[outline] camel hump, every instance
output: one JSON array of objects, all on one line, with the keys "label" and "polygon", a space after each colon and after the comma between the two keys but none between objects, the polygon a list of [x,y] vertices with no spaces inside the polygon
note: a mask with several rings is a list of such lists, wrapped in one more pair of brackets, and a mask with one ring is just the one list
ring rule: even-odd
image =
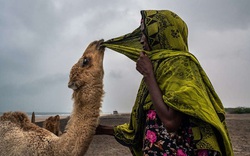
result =
[{"label": "camel hump", "polygon": [[23,125],[25,123],[29,123],[30,121],[28,117],[25,113],[21,112],[7,112],[3,114],[0,118],[1,121],[11,121],[13,123],[20,124],[18,125]]},{"label": "camel hump", "polygon": [[55,117],[51,116],[44,121],[43,124],[43,128],[47,129],[48,130],[58,136],[61,134],[60,127],[60,116],[58,115],[54,116]]}]

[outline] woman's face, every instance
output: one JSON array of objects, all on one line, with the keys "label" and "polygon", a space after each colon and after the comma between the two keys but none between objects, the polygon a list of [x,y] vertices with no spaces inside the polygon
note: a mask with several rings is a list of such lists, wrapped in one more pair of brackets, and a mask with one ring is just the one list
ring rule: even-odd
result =
[{"label": "woman's face", "polygon": [[140,42],[142,45],[143,50],[150,51],[149,45],[148,44],[147,39],[144,33],[143,32],[140,40]]},{"label": "woman's face", "polygon": [[143,33],[144,27],[143,20],[141,23],[141,27],[142,35],[140,41],[140,42],[142,45],[143,50],[150,51],[150,49],[147,39],[146,35]]}]

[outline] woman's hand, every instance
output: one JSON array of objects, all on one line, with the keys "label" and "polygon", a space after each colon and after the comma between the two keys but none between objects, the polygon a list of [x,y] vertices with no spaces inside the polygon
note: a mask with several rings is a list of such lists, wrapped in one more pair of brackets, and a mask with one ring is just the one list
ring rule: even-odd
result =
[{"label": "woman's hand", "polygon": [[114,127],[110,126],[102,125],[99,124],[96,129],[96,131],[95,135],[112,135],[113,137],[114,133]]},{"label": "woman's hand", "polygon": [[163,124],[166,128],[168,132],[174,132],[178,129],[181,124],[182,120],[182,113],[178,112],[171,108],[166,104],[165,103],[162,97],[163,96],[161,91],[159,87],[156,79],[154,74],[153,67],[151,61],[145,53],[141,52],[136,64],[136,68],[144,77],[145,82],[148,88],[150,96],[157,114],[163,123]]},{"label": "woman's hand", "polygon": [[138,72],[139,71],[144,77],[149,77],[154,75],[153,71],[153,67],[151,61],[147,55],[143,52],[141,52],[136,64],[136,68]]}]

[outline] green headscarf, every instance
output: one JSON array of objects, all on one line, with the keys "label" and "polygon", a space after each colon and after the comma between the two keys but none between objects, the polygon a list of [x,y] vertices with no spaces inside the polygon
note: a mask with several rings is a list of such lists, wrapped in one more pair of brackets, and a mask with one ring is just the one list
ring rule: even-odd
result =
[{"label": "green headscarf", "polygon": [[[155,77],[162,92],[164,102],[172,108],[190,116],[190,122],[191,122],[198,126],[192,128],[195,139],[197,141],[196,145],[197,149],[208,149],[217,151],[224,155],[230,156],[233,155],[232,147],[225,122],[225,112],[222,104],[206,74],[197,60],[188,50],[188,45],[187,40],[188,30],[186,24],[179,16],[172,12],[167,10],[147,10],[145,11],[141,11],[142,19],[145,28],[143,33],[147,36],[148,41],[151,51],[145,51],[151,60],[154,68]],[[138,92],[136,100],[131,113],[130,122],[119,126],[115,127],[115,138],[122,144],[130,147],[135,155],[142,155],[142,144],[145,126],[145,114],[147,110],[154,108],[144,80],[142,79]],[[131,33],[106,41],[103,45],[120,53],[125,55],[134,61],[138,60],[139,54],[142,50],[142,46],[139,41],[141,37],[142,33],[139,27]]]}]

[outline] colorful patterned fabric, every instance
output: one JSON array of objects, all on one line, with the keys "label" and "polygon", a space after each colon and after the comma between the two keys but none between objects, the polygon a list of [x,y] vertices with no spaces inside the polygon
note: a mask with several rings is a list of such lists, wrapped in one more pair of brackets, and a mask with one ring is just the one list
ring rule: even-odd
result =
[{"label": "colorful patterned fabric", "polygon": [[185,156],[190,155],[194,156],[195,154],[195,146],[192,133],[192,128],[187,118],[186,117],[186,122],[182,122],[182,124],[178,130],[174,133],[168,133],[166,129],[163,125],[161,121],[154,110],[149,110],[147,114],[146,121],[146,126],[144,136],[143,147],[143,151],[145,156],[172,156],[181,155]]},{"label": "colorful patterned fabric", "polygon": [[200,150],[197,150],[195,144],[194,135],[193,137],[192,127],[188,116],[184,117],[184,121],[178,130],[174,133],[168,133],[166,129],[156,113],[155,110],[149,110],[147,114],[146,121],[146,126],[144,134],[143,149],[144,155],[147,156],[196,156],[194,155],[201,156],[218,156],[219,154],[218,152],[211,150],[204,149]]},{"label": "colorful patterned fabric", "polygon": [[[197,125],[193,127],[194,138],[198,140],[196,144],[197,149],[208,149],[217,151],[223,155],[231,156],[233,153],[231,144],[225,122],[225,112],[222,104],[206,74],[196,58],[188,51],[187,38],[187,27],[184,21],[177,15],[171,11],[163,10],[149,10],[141,12],[145,27],[144,32],[147,36],[151,51],[145,51],[153,63],[154,73],[163,95],[164,102],[169,106],[191,117],[193,125]],[[130,147],[135,155],[142,155],[143,132],[145,128],[146,111],[153,108],[152,102],[149,95],[145,82],[142,80],[131,114],[130,122],[116,127],[115,129],[115,138],[121,143]],[[137,60],[142,48],[139,41],[142,34],[139,27],[136,30],[123,36],[106,41],[103,45],[125,55],[135,61]]]}]

